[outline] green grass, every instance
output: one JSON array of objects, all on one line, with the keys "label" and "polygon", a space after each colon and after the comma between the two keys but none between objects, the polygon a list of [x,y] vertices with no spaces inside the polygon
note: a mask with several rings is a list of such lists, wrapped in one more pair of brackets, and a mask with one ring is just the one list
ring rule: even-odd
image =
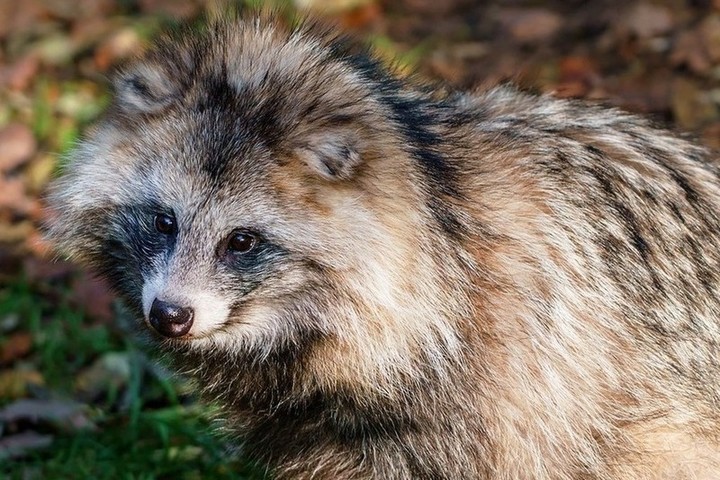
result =
[{"label": "green grass", "polygon": [[[19,319],[18,330],[30,332],[33,339],[33,353],[21,362],[39,371],[45,381],[44,392],[54,397],[73,399],[79,397],[73,386],[78,374],[96,359],[110,352],[127,352],[131,365],[129,379],[120,391],[110,388],[98,398],[88,402],[87,414],[97,428],[86,430],[51,429],[42,426],[41,432],[56,435],[51,447],[35,451],[23,458],[0,462],[0,478],[17,479],[234,479],[262,479],[262,470],[253,466],[230,449],[230,442],[217,434],[211,420],[214,412],[211,407],[195,403],[182,384],[154,373],[154,369],[148,369],[143,355],[114,327],[93,322],[71,305],[65,284],[32,285],[21,278],[11,283],[0,287],[0,319],[15,314]],[[10,403],[12,399],[0,397],[0,405]]]},{"label": "green grass", "polygon": [[254,468],[231,452],[215,435],[211,434],[212,428],[203,410],[177,406],[154,411],[140,412],[135,423],[124,415],[113,415],[103,422],[100,431],[92,433],[87,432],[62,436],[56,439],[51,449],[39,452],[26,459],[12,463],[9,469],[0,469],[0,473],[11,479],[94,479],[98,480],[129,479],[188,479],[262,479],[259,468]]},{"label": "green grass", "polygon": [[47,285],[41,289],[31,285],[23,279],[19,279],[0,290],[0,317],[7,315],[19,315],[20,327],[32,333],[34,354],[31,358],[32,365],[39,370],[49,387],[66,391],[70,389],[76,373],[92,359],[106,352],[124,348],[124,342],[118,335],[113,336],[107,326],[90,323],[83,314],[71,306],[65,288],[61,286],[51,287]]}]

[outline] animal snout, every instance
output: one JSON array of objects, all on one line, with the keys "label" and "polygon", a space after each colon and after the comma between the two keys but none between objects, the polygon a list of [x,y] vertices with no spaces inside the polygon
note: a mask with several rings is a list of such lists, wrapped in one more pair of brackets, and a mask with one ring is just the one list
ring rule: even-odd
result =
[{"label": "animal snout", "polygon": [[187,334],[192,326],[193,322],[193,309],[179,306],[158,299],[154,299],[149,314],[149,323],[160,334],[167,337],[180,337]]}]

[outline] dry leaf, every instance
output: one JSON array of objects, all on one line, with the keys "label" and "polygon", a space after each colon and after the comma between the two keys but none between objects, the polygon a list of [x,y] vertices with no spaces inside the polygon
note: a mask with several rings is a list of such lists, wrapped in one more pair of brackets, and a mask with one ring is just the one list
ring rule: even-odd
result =
[{"label": "dry leaf", "polygon": [[4,127],[0,131],[0,173],[10,171],[18,167],[29,160],[35,153],[37,149],[37,143],[30,129],[25,125],[17,123],[13,123]]},{"label": "dry leaf", "polygon": [[0,364],[7,364],[25,356],[31,351],[33,342],[31,334],[27,332],[19,332],[6,337],[0,344]]},{"label": "dry leaf", "polygon": [[341,17],[341,24],[345,29],[358,30],[378,22],[381,18],[382,12],[380,5],[373,1],[370,1],[346,12]]},{"label": "dry leaf", "polygon": [[124,28],[111,36],[96,47],[94,54],[94,61],[96,66],[99,70],[104,71],[120,61],[138,53],[142,47],[142,42],[139,36],[135,30],[131,28]]},{"label": "dry leaf", "polygon": [[624,17],[622,23],[624,27],[639,38],[648,38],[665,34],[672,30],[674,24],[672,12],[666,7],[649,3],[642,2],[634,5]]},{"label": "dry leaf", "polygon": [[0,212],[4,209],[12,212],[17,215],[26,216],[36,211],[40,208],[39,201],[35,198],[28,196],[25,184],[22,178],[4,178],[0,175]]},{"label": "dry leaf", "polygon": [[524,44],[547,41],[556,35],[560,30],[563,25],[563,18],[558,14],[547,9],[539,8],[528,8],[526,9],[506,9],[500,12],[498,17],[502,25],[517,42]]},{"label": "dry leaf", "polygon": [[38,57],[32,53],[24,56],[14,63],[3,68],[0,72],[0,84],[7,85],[8,89],[19,91],[26,91],[39,71],[40,63]]},{"label": "dry leaf", "polygon": [[703,41],[699,32],[694,30],[690,30],[681,33],[677,40],[670,56],[670,61],[671,65],[681,66],[685,64],[692,72],[704,75],[710,71],[712,65],[706,51],[703,47]]}]

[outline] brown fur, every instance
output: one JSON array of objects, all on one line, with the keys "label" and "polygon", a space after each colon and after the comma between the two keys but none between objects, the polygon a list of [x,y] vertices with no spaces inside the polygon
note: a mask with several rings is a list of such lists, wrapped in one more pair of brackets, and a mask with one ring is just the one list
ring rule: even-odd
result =
[{"label": "brown fur", "polygon": [[[270,18],[219,21],[204,32],[165,41],[118,75],[116,103],[79,149],[51,196],[59,215],[50,232],[60,248],[79,261],[100,268],[139,316],[147,315],[148,298],[169,298],[192,305],[198,316],[188,336],[157,340],[157,348],[168,353],[179,369],[197,378],[202,393],[224,405],[228,424],[243,435],[250,455],[269,463],[280,478],[564,480],[720,479],[720,348],[720,172],[706,151],[631,115],[586,104],[527,94],[508,87],[442,96],[391,75],[361,49],[307,25],[288,30]],[[258,232],[265,243],[252,264],[217,257],[219,242],[240,226]],[[177,238],[166,245],[152,229],[152,214],[171,210],[179,223]]]}]

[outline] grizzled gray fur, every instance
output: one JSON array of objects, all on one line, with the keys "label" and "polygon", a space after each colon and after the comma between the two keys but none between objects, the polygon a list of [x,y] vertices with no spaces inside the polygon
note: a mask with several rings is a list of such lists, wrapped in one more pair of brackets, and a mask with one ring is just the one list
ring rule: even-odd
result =
[{"label": "grizzled gray fur", "polygon": [[636,116],[583,103],[527,94],[507,86],[466,93],[438,93],[392,74],[373,56],[350,41],[307,23],[290,28],[268,16],[215,21],[202,31],[166,38],[116,75],[114,103],[80,145],[49,197],[56,216],[49,234],[61,252],[109,278],[159,352],[169,356],[178,370],[195,378],[204,397],[222,404],[227,425],[238,432],[251,456],[270,465],[278,478],[361,479],[613,480],[720,479],[720,172],[714,155]]}]

